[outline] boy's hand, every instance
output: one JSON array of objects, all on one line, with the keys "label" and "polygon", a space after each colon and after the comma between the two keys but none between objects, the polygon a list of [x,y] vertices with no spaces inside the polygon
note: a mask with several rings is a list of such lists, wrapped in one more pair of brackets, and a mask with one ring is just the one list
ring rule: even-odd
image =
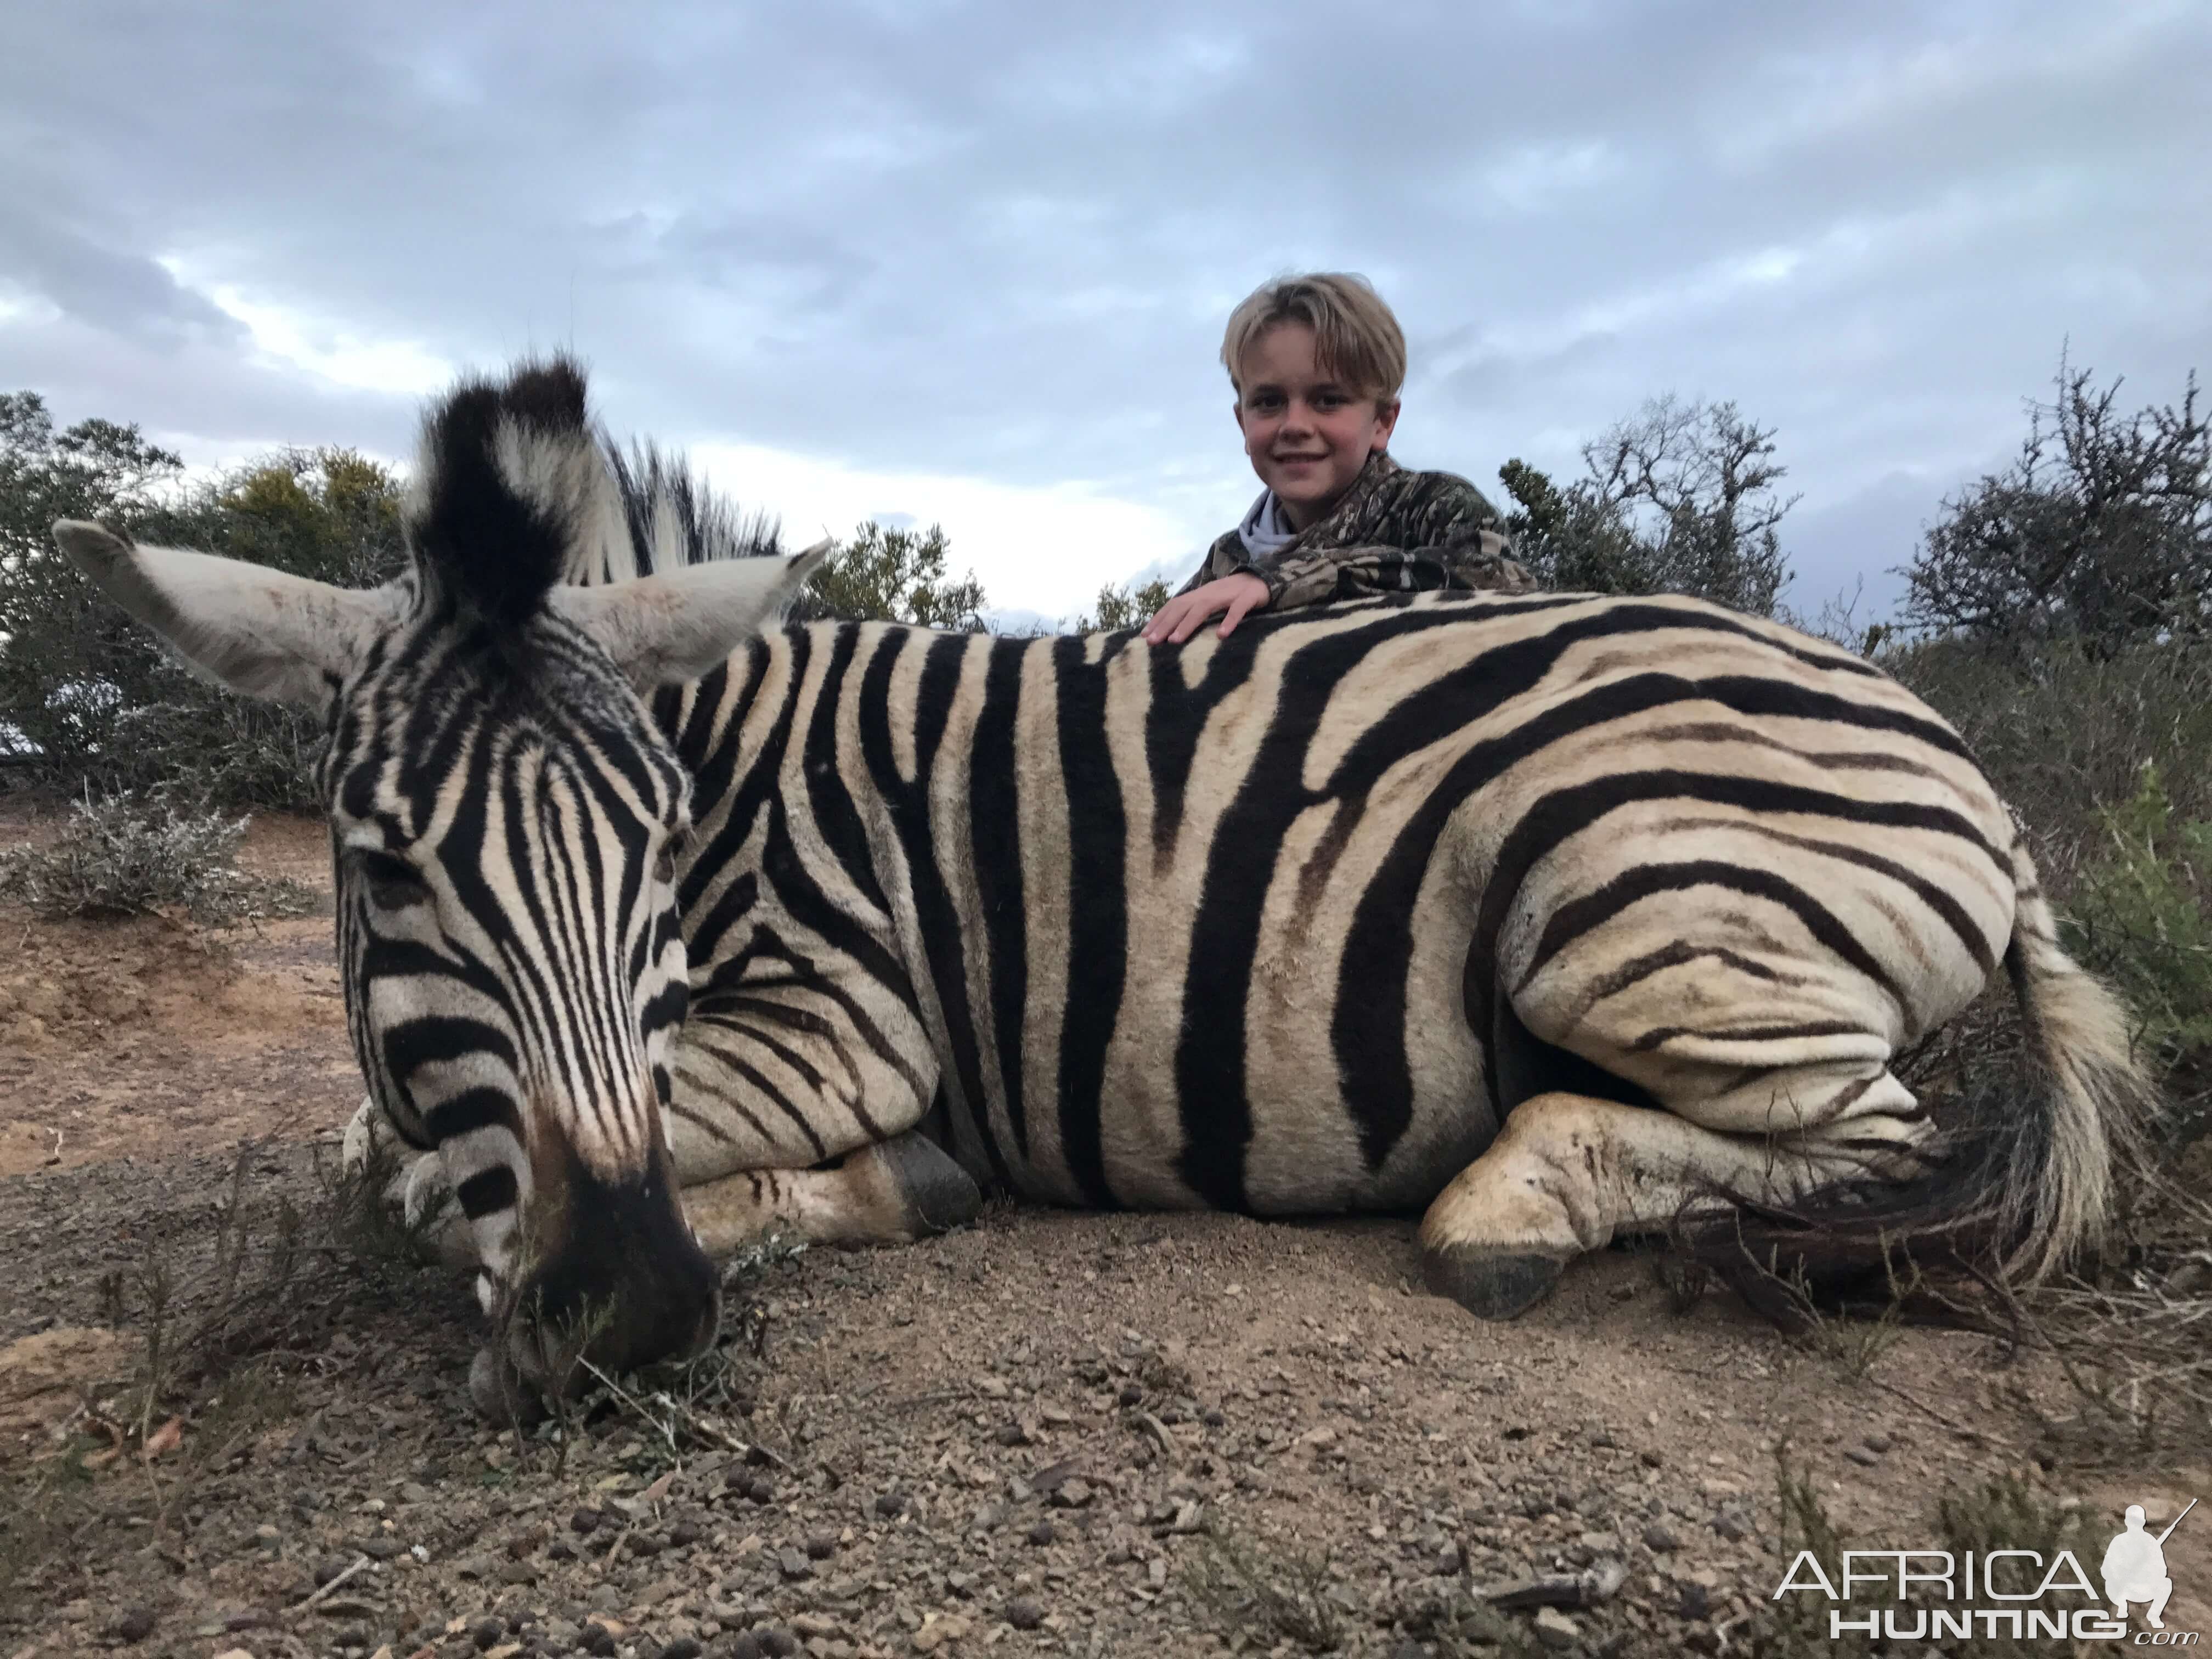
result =
[{"label": "boy's hand", "polygon": [[1218,613],[1224,617],[1217,635],[1226,639],[1246,615],[1267,605],[1270,593],[1265,582],[1250,572],[1239,572],[1215,580],[1168,601],[1144,628],[1143,635],[1148,644],[1185,641],[1200,625]]}]

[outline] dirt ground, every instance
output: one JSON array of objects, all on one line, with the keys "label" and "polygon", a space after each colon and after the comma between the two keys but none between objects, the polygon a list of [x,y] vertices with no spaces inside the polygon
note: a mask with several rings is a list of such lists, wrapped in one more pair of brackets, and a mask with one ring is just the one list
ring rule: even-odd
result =
[{"label": "dirt ground", "polygon": [[[325,1199],[338,1131],[358,1097],[325,914],[209,939],[170,922],[50,924],[0,908],[0,1654],[356,1655],[1154,1654],[1335,1651],[1353,1655],[1841,1652],[1785,1646],[1772,1595],[1784,1574],[1777,1449],[1862,1547],[1935,1547],[1938,1501],[2016,1475],[2045,1507],[2077,1503],[2090,1574],[2130,1502],[2160,1528],[2212,1486],[2212,1462],[2050,1470],[2003,1390],[2051,1382],[1979,1335],[1909,1328],[1879,1352],[1784,1340],[1715,1294],[1678,1312],[1645,1257],[1620,1252],[1581,1265],[1553,1300],[1511,1326],[1483,1325],[1419,1290],[1412,1222],[1266,1224],[1235,1218],[988,1212],[980,1225],[899,1251],[810,1253],[762,1269],[708,1398],[687,1414],[642,1397],[520,1443],[472,1419],[464,1383],[480,1324],[464,1288],[440,1272],[323,1252],[265,1317],[271,1331],[335,1285],[335,1312],[130,1425],[112,1418],[148,1360],[149,1295],[189,1311],[219,1296],[233,1182],[258,1215]],[[2202,1504],[2168,1542],[2169,1630],[2212,1632],[2212,1514]],[[327,886],[320,825],[273,818],[255,823],[242,862]],[[1551,1606],[1457,1616],[1528,1580]],[[0,819],[0,844],[38,838],[51,825],[19,810]]]}]

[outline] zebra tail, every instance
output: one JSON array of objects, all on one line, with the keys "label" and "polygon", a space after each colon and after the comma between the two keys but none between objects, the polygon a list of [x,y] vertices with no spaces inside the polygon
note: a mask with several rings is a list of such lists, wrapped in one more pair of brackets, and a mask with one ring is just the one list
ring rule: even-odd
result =
[{"label": "zebra tail", "polygon": [[1945,1319],[1969,1314],[1949,1293],[1923,1277],[2027,1285],[2051,1279],[2105,1244],[2129,1170],[2141,1168],[2158,1088],[2134,1057],[2128,1013],[2112,991],[2065,954],[2025,842],[2014,842],[2015,917],[2004,958],[2028,1037],[2029,1090],[2014,1079],[1984,1079],[1964,1089],[1915,1178],[1848,1180],[1781,1205],[1740,1192],[1711,1193],[1729,1205],[1723,1218],[1685,1218],[1675,1236],[1693,1260],[1716,1271],[1756,1309],[1788,1325],[1821,1306],[1875,1308],[1905,1302],[1909,1310]]},{"label": "zebra tail", "polygon": [[2023,840],[2015,840],[2013,858],[2017,900],[2014,928],[2005,959],[2033,1047],[2039,1097],[2002,1174],[1998,1193],[2002,1232],[2014,1241],[2002,1262],[2008,1278],[2029,1284],[2046,1280],[2105,1243],[2126,1173],[2140,1164],[2159,1098],[2157,1087],[2134,1056],[2129,1015],[2113,992],[2073,961],[2059,945],[2055,921]]}]

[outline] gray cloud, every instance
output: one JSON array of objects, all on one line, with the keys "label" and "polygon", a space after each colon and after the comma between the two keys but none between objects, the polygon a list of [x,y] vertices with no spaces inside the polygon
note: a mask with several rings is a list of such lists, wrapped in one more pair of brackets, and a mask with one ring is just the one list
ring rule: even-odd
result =
[{"label": "gray cloud", "polygon": [[330,384],[254,353],[239,326],[155,260],[362,341],[398,341],[459,365],[570,343],[595,363],[616,421],[666,438],[785,446],[868,470],[945,470],[1028,485],[1078,478],[1176,514],[1196,543],[1249,495],[1215,354],[1226,308],[1266,274],[1303,264],[1365,270],[1396,305],[1414,346],[1401,453],[1490,483],[1509,454],[1571,471],[1577,443],[1661,390],[1731,398],[1779,431],[1798,488],[1799,600],[1878,539],[1869,573],[1895,563],[1945,488],[2003,455],[2061,347],[2161,397],[2212,353],[2212,175],[2202,165],[2201,88],[2212,75],[2212,20],[2181,5],[1778,8],[1736,0],[1513,9],[1016,5],[635,6],[617,21],[549,9],[388,7],[278,14],[239,4],[46,7],[17,20],[0,74],[0,141],[15,175],[0,205],[0,291],[48,295],[63,319],[0,319],[0,382],[38,385],[64,414],[105,412],[215,445],[284,439],[405,447],[410,399]]}]

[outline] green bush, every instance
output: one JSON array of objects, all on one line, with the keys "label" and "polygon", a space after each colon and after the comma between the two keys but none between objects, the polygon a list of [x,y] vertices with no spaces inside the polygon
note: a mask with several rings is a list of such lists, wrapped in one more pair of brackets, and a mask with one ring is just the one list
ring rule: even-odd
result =
[{"label": "green bush", "polygon": [[189,546],[346,586],[369,586],[395,574],[402,562],[398,479],[380,465],[346,449],[283,453],[198,488],[183,488],[179,459],[146,442],[135,428],[89,420],[58,434],[36,394],[0,396],[0,743],[14,777],[70,793],[129,794],[167,787],[206,805],[301,809],[315,806],[307,763],[322,736],[314,720],[285,709],[243,701],[194,676],[82,580],[53,545],[50,526],[58,517],[99,518],[147,544]]},{"label": "green bush", "polygon": [[1774,432],[1744,416],[1732,403],[1681,403],[1670,395],[1648,401],[1635,417],[1617,423],[1582,449],[1586,475],[1563,486],[1519,459],[1507,461],[1498,476],[1515,507],[1507,520],[1517,556],[1540,583],[1562,590],[1626,594],[1674,592],[1700,596],[1753,614],[1775,616],[1790,572],[1777,529],[1796,500],[1777,493],[1788,470],[1777,460]]},{"label": "green bush", "polygon": [[2144,1040],[2153,1054],[2171,1068],[2212,1054],[2212,821],[2178,819],[2155,763],[2144,762],[2136,793],[2124,803],[2101,811],[2106,844],[2083,866],[2068,917],[2070,946],[2112,980],[2144,1023]]},{"label": "green bush", "polygon": [[984,632],[985,592],[972,573],[956,580],[949,574],[949,543],[940,526],[919,532],[868,521],[858,526],[852,538],[838,544],[791,610],[793,620],[882,621],[960,631]]},{"label": "green bush", "polygon": [[1905,619],[1914,627],[2023,648],[2059,639],[2100,656],[2144,641],[2212,634],[2212,418],[2200,410],[2193,374],[2179,402],[2123,413],[2118,380],[2100,389],[2092,373],[2060,362],[2052,402],[2030,404],[2030,431],[2014,465],[1949,499],[1908,567]]}]

